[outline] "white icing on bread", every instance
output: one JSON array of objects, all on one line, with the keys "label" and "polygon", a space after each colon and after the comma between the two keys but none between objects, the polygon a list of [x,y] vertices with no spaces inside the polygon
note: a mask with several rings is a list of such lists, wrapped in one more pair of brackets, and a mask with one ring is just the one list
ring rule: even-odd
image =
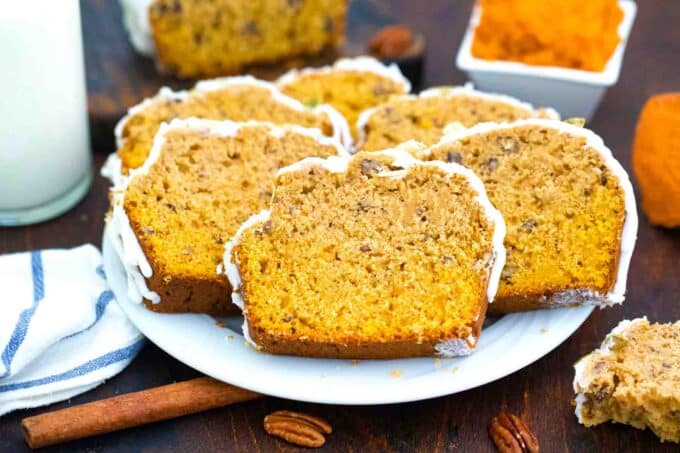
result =
[{"label": "white icing on bread", "polygon": [[[413,100],[431,97],[454,97],[465,96],[508,105],[530,113],[537,110],[532,105],[507,95],[488,93],[475,90],[473,84],[469,82],[462,86],[446,86],[434,87],[427,89],[417,95],[409,94],[393,98],[395,99]],[[356,128],[359,132],[358,147],[365,141],[366,137],[365,129],[372,115],[381,108],[381,105],[364,110],[360,115],[356,123]],[[559,114],[552,108],[543,109],[547,116],[552,119],[560,119]]]},{"label": "white icing on bread", "polygon": [[[582,303],[597,305],[601,308],[609,305],[622,303],[625,298],[627,275],[637,237],[638,221],[635,197],[629,176],[600,137],[590,130],[561,121],[533,118],[506,123],[481,123],[467,129],[457,127],[450,133],[444,136],[435,147],[476,135],[528,126],[535,126],[555,130],[561,133],[584,138],[586,142],[585,146],[594,150],[601,156],[605,165],[617,178],[624,193],[625,218],[621,234],[619,259],[615,282],[608,294],[601,294],[587,288],[567,289],[542,298],[541,304],[552,305]],[[427,149],[423,155],[429,154]]]},{"label": "white icing on bread", "polygon": [[[492,250],[487,262],[488,277],[486,295],[488,301],[492,302],[497,290],[501,272],[505,264],[506,253],[503,243],[506,230],[504,221],[500,213],[490,202],[480,179],[470,170],[458,164],[436,161],[426,162],[413,158],[412,152],[424,149],[424,145],[413,141],[402,144],[396,148],[370,153],[374,155],[380,155],[392,158],[392,165],[400,169],[378,172],[374,177],[403,178],[408,174],[410,167],[419,166],[435,167],[448,175],[462,175],[477,195],[476,200],[481,207],[489,222],[493,227]],[[270,219],[270,210],[263,210],[243,223],[235,235],[225,246],[224,261],[224,270],[232,288],[232,301],[247,312],[241,292],[242,283],[239,267],[238,256],[234,256],[233,250],[240,242],[245,231],[254,226],[265,222]],[[348,156],[334,156],[329,158],[307,158],[278,171],[277,177],[283,174],[304,171],[310,168],[322,168],[333,173],[342,173],[347,171],[352,158]],[[475,346],[478,338],[471,336],[465,339],[456,338],[442,341],[435,346],[435,352],[446,357],[470,354]],[[248,331],[247,316],[244,325],[244,332]],[[257,347],[252,338],[248,338],[249,342]]]},{"label": "white icing on bread", "polygon": [[135,169],[131,169],[128,176],[119,175],[115,180],[116,184],[111,190],[112,215],[108,221],[108,231],[113,241],[116,251],[124,265],[126,271],[128,284],[128,296],[133,302],[140,303],[145,299],[155,303],[160,302],[160,296],[148,288],[146,280],[153,275],[152,269],[130,224],[129,219],[124,209],[125,191],[134,178],[147,174],[160,157],[168,133],[177,130],[187,130],[200,133],[225,137],[237,135],[238,131],[243,128],[254,127],[266,127],[272,136],[279,137],[287,133],[293,133],[308,136],[324,145],[333,146],[340,156],[349,156],[344,147],[335,139],[324,136],[320,130],[293,125],[278,126],[270,123],[254,121],[242,122],[208,120],[196,118],[175,119],[170,123],[163,123],[155,137],[151,151],[143,165]]},{"label": "white icing on bread", "polygon": [[361,56],[353,58],[343,58],[336,61],[333,65],[329,65],[319,68],[305,68],[300,70],[294,69],[289,71],[280,77],[277,81],[277,85],[282,87],[295,81],[299,76],[318,74],[325,74],[337,71],[346,71],[367,72],[376,74],[383,77],[388,78],[403,86],[405,93],[411,92],[411,83],[405,78],[396,64],[385,65],[375,58],[368,56]]}]

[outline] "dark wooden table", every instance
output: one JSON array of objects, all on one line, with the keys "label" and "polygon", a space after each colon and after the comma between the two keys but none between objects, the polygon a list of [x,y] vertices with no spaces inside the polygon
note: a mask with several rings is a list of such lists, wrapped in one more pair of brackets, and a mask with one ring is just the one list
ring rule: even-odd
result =
[{"label": "dark wooden table", "polygon": [[[269,398],[60,446],[53,451],[252,451],[293,450],[289,446],[266,435],[262,428],[263,415],[277,409],[300,410],[326,417],[336,428],[325,449],[336,451],[494,451],[486,432],[487,421],[502,408],[518,413],[528,421],[539,437],[543,451],[645,451],[678,451],[678,445],[661,444],[651,433],[609,423],[589,430],[577,423],[572,406],[572,363],[598,345],[606,333],[622,319],[645,315],[652,321],[680,320],[680,232],[655,229],[641,216],[638,242],[630,270],[627,301],[621,306],[596,311],[570,339],[536,363],[496,382],[455,395],[415,403],[372,407],[323,406]],[[619,83],[608,92],[590,127],[600,134],[626,168],[630,170],[630,148],[637,116],[646,98],[657,92],[680,90],[680,1],[646,0],[640,4]],[[113,147],[111,124],[121,105],[129,105],[157,90],[159,83],[152,64],[133,54],[124,39],[118,6],[113,0],[84,0],[83,21],[91,115],[93,122],[94,165],[97,170]],[[462,83],[465,76],[455,69],[454,59],[473,0],[385,1],[374,0],[367,4],[358,1],[353,5],[377,23],[393,16],[425,34],[429,45],[426,76],[428,85]],[[0,254],[39,248],[70,247],[89,242],[100,245],[108,184],[98,175],[87,197],[66,215],[47,223],[24,228],[0,229]],[[198,374],[149,343],[128,369],[93,391],[48,408],[54,409],[191,378]],[[25,451],[19,420],[23,417],[44,412],[45,408],[15,412],[0,418],[0,451]],[[121,88],[121,80],[132,80],[130,89]],[[162,83],[182,84],[171,80]]]}]

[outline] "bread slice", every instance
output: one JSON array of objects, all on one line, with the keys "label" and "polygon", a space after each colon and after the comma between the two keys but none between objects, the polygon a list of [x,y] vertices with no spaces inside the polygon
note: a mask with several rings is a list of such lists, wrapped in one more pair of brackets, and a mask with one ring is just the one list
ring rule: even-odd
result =
[{"label": "bread slice", "polygon": [[331,66],[320,68],[308,68],[301,70],[292,70],[284,75],[277,81],[277,85],[283,93],[296,99],[308,106],[314,106],[320,104],[329,104],[343,114],[352,128],[353,137],[358,138],[357,132],[354,126],[361,112],[385,102],[394,95],[403,95],[409,93],[411,88],[410,82],[404,77],[396,64],[386,65],[371,57],[363,56],[361,57],[340,59]]},{"label": "bread slice", "polygon": [[149,154],[154,137],[163,122],[169,122],[173,119],[194,117],[217,120],[246,121],[250,120],[265,121],[281,125],[291,124],[320,129],[324,135],[335,138],[348,147],[351,143],[349,128],[344,118],[329,105],[320,105],[313,108],[306,107],[298,101],[282,94],[273,84],[247,76],[209,80],[198,82],[192,90],[175,92],[167,88],[162,88],[155,97],[146,100],[131,108],[126,116],[119,121],[115,131],[118,150],[116,156],[112,157],[102,172],[114,181],[121,174],[126,175],[130,169],[141,167]]},{"label": "bread slice", "polygon": [[108,225],[118,252],[127,269],[130,299],[140,303],[143,299],[151,310],[162,312],[191,312],[221,315],[233,313],[235,306],[230,303],[230,288],[224,275],[218,273],[225,243],[251,214],[269,206],[272,192],[272,181],[277,170],[306,157],[345,155],[345,151],[337,141],[323,136],[320,131],[293,126],[278,127],[268,123],[251,122],[243,123],[213,121],[192,118],[162,125],[155,138],[151,154],[143,166],[132,171],[123,183],[112,189],[113,213]]},{"label": "bread slice", "polygon": [[632,320],[624,320],[607,336],[600,347],[577,362],[575,366],[574,390],[576,394],[576,412],[579,422],[587,426],[593,426],[609,421],[631,425],[639,429],[649,428],[663,441],[680,442],[680,321],[670,324],[650,324],[645,317]]},{"label": "bread slice", "polygon": [[[351,158],[306,159],[277,173],[271,208],[248,219],[227,247],[224,266],[234,291],[232,299],[244,308],[244,336],[259,350],[277,354],[356,359],[469,354],[477,344],[488,301],[493,299],[504,257],[504,223],[498,212],[491,206],[478,179],[468,170],[456,164],[427,163],[414,159],[404,148],[374,153],[359,153]],[[412,150],[415,143],[404,145]]]},{"label": "bread slice", "polygon": [[359,134],[357,149],[366,150],[378,150],[395,146],[410,139],[417,140],[428,145],[433,145],[442,137],[445,126],[456,121],[467,128],[481,122],[504,122],[535,117],[559,119],[558,113],[551,109],[535,109],[530,105],[508,96],[484,93],[473,89],[470,84],[463,87],[439,87],[426,90],[417,95],[410,95],[393,97],[388,101],[374,108],[363,111],[356,124]]},{"label": "bread slice", "polygon": [[488,310],[493,313],[507,313],[533,309],[588,304],[603,306],[623,302],[628,268],[637,233],[637,214],[633,190],[627,174],[598,136],[587,129],[554,120],[529,119],[507,124],[481,124],[466,130],[457,130],[421,155],[423,159],[457,162],[470,168],[482,179],[492,202],[503,214],[508,227],[505,243],[508,254],[497,297]]},{"label": "bread slice", "polygon": [[303,1],[259,0],[147,0],[149,25],[158,64],[161,71],[184,77],[208,77],[238,73],[247,65],[278,62],[282,59],[319,53],[326,48],[331,48],[343,43],[348,0],[307,0]]}]

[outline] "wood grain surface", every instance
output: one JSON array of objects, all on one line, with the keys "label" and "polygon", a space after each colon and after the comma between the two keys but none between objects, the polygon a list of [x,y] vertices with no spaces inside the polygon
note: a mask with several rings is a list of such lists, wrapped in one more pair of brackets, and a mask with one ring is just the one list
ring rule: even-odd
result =
[{"label": "wood grain surface", "polygon": [[[573,362],[594,348],[621,319],[646,315],[652,321],[680,320],[680,231],[652,228],[642,215],[638,241],[630,271],[627,300],[622,306],[596,311],[572,337],[538,362],[499,381],[463,393],[416,403],[370,407],[325,406],[268,398],[55,447],[48,451],[202,451],[294,451],[292,447],[266,435],[261,425],[264,415],[278,409],[298,410],[321,416],[333,423],[334,431],[324,448],[328,451],[494,451],[485,429],[490,418],[503,408],[521,415],[534,428],[544,452],[617,452],[621,451],[664,452],[678,451],[678,445],[662,444],[649,432],[609,423],[589,430],[578,424],[572,406]],[[630,147],[638,114],[646,98],[661,91],[680,91],[680,1],[647,0],[640,2],[638,15],[629,43],[619,83],[609,91],[589,126],[600,134],[626,168],[630,170]],[[115,0],[85,0],[82,5],[94,150],[94,167],[100,168],[106,153],[113,151],[111,121],[123,107],[155,92],[164,82],[173,85],[178,81],[158,79],[152,63],[134,54],[128,46],[120,22],[120,11]],[[427,85],[461,83],[465,76],[454,68],[455,54],[463,34],[473,0],[388,0],[356,1],[351,7],[375,24],[395,18],[424,33],[428,42]],[[100,246],[108,184],[98,175],[87,197],[65,216],[37,226],[0,230],[0,254],[38,248],[72,247],[89,241]],[[195,377],[199,375],[149,343],[126,370],[95,390],[48,408],[55,409]],[[48,410],[44,408],[14,412],[0,418],[0,451],[26,451],[19,420]],[[371,24],[353,24],[351,30],[369,30]]]}]

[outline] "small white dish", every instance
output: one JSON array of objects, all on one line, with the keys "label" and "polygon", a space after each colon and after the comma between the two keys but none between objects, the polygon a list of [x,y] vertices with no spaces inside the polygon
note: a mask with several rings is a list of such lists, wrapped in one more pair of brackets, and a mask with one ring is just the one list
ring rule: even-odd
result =
[{"label": "small white dish", "polygon": [[221,327],[212,316],[195,314],[162,314],[153,312],[128,299],[125,270],[114,249],[109,234],[105,231],[103,241],[104,269],[109,283],[122,309],[139,330],[161,349],[192,368],[224,382],[265,394],[300,401],[331,404],[364,405],[396,403],[420,400],[456,393],[492,382],[525,367],[547,354],[570,336],[589,316],[594,307],[564,308],[507,315],[484,328],[475,352],[468,356],[450,359],[421,358],[388,360],[364,360],[358,361],[278,356],[257,352],[245,342],[240,329],[243,321],[241,317],[221,319]]},{"label": "small white dish", "polygon": [[633,24],[637,8],[635,2],[628,0],[620,0],[620,4],[623,11],[623,18],[618,30],[621,41],[602,72],[597,72],[545,66],[534,66],[517,62],[481,60],[473,56],[471,50],[474,33],[481,12],[478,7],[474,9],[465,35],[457,55],[456,63],[458,68],[466,73],[479,90],[507,94],[541,107],[551,107],[557,110],[563,118],[582,117],[589,120],[597,108],[608,87],[614,85],[619,77],[627,40]]}]

